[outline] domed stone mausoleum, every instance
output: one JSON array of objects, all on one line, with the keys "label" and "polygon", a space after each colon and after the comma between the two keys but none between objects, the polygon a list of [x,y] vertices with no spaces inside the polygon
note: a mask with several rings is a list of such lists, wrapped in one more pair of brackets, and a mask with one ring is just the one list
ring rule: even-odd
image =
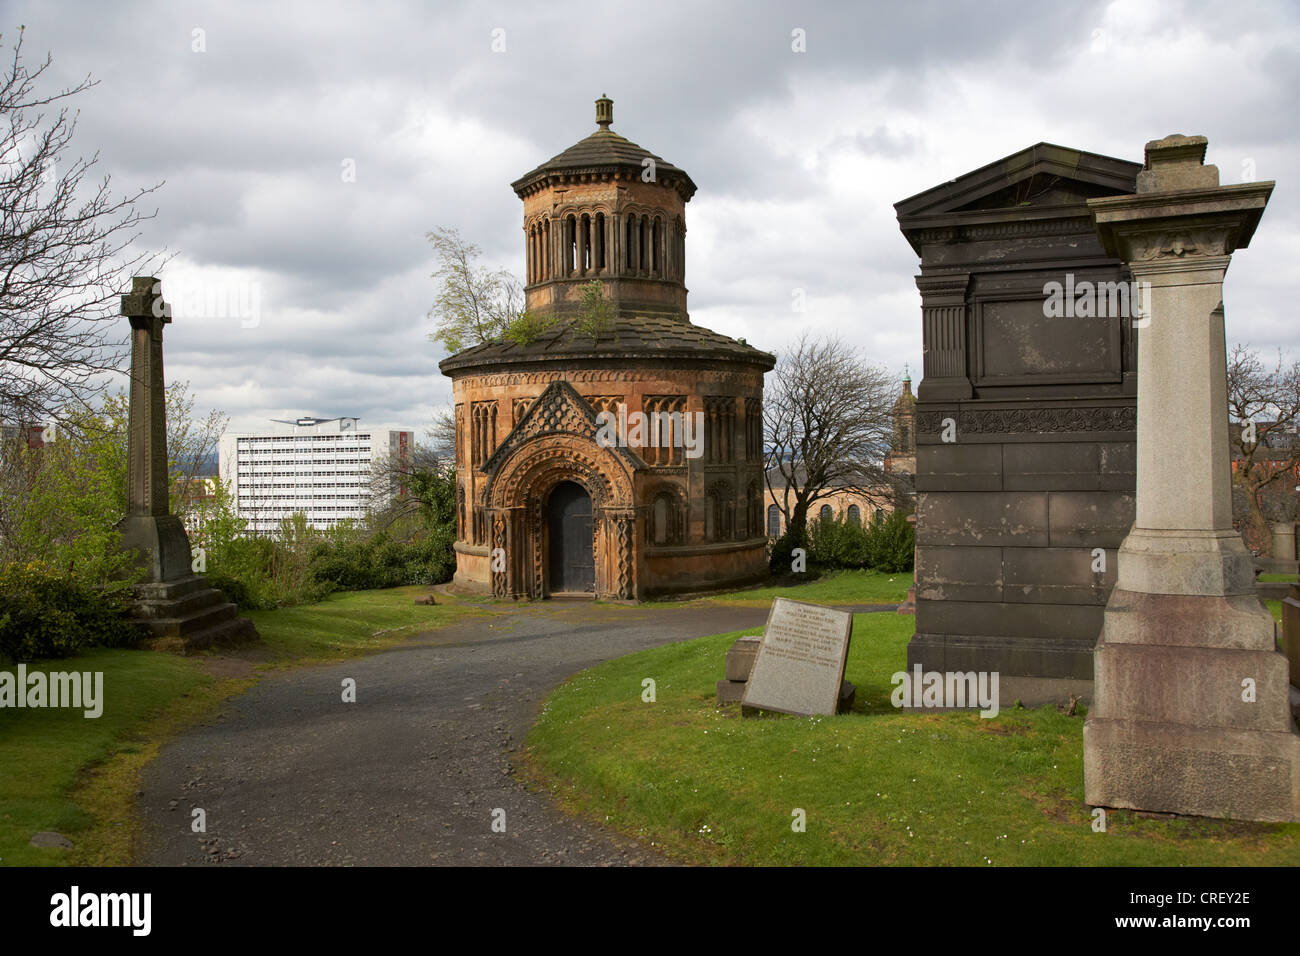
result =
[{"label": "domed stone mausoleum", "polygon": [[[531,341],[482,343],[444,359],[439,368],[454,381],[458,499],[457,584],[501,596],[540,598],[567,593],[625,601],[744,583],[766,574],[762,434],[762,378],[775,364],[774,355],[690,323],[685,282],[685,206],[697,188],[685,172],[612,131],[612,100],[597,99],[597,131],[511,184],[524,204],[527,312],[556,322]],[[584,291],[597,280],[610,316],[605,323],[579,323]]]}]

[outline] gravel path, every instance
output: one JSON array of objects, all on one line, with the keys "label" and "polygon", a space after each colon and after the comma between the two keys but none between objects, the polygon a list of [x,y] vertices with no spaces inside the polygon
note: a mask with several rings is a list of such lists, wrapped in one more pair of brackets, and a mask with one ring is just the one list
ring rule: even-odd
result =
[{"label": "gravel path", "polygon": [[[555,601],[504,611],[423,634],[389,651],[336,665],[309,667],[272,675],[230,703],[220,717],[175,739],[146,769],[139,805],[144,825],[139,862],[154,865],[429,865],[654,864],[662,861],[653,850],[558,812],[544,794],[530,793],[513,779],[510,760],[546,695],[568,675],[601,661],[648,647],[763,624],[766,609],[723,607],[656,609]],[[206,834],[191,833],[191,810],[206,810]],[[342,703],[342,680],[356,680],[356,703]],[[505,809],[506,833],[492,832],[493,809]]]}]

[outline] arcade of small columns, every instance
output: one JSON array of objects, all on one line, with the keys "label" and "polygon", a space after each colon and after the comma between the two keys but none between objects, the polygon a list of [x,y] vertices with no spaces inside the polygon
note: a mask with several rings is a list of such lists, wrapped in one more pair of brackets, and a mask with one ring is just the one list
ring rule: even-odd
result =
[{"label": "arcade of small columns", "polygon": [[620,276],[683,281],[685,226],[680,216],[667,216],[661,211],[631,207],[615,212],[599,206],[587,209],[571,209],[533,217],[525,225],[527,240],[527,280],[530,285],[557,279]]}]

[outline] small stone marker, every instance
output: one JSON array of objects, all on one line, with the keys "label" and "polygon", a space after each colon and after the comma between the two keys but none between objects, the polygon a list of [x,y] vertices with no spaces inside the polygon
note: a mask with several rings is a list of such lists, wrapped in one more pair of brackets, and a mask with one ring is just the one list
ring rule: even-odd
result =
[{"label": "small stone marker", "polygon": [[725,660],[725,674],[724,679],[717,681],[715,687],[718,704],[737,703],[743,699],[746,683],[752,670],[762,638],[758,636],[745,636],[738,639],[727,652]]},{"label": "small stone marker", "polygon": [[54,831],[42,831],[33,835],[30,841],[30,846],[41,848],[51,848],[70,849],[75,845],[63,835]]},{"label": "small stone marker", "polygon": [[807,716],[815,714],[834,715],[839,704],[852,628],[852,613],[777,597],[773,603],[758,652],[742,700],[743,707]]}]

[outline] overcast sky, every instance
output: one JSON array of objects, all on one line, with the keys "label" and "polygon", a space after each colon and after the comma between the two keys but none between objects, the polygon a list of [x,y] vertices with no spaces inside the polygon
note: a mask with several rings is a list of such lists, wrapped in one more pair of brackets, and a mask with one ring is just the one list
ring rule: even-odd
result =
[{"label": "overcast sky", "polygon": [[[92,75],[100,85],[79,96],[75,152],[95,153],[118,191],[161,182],[142,244],[175,253],[161,276],[176,319],[166,332],[167,379],[190,381],[198,407],[224,410],[236,429],[259,428],[270,418],[349,415],[423,431],[451,396],[427,313],[435,295],[429,229],[449,225],[482,248],[486,265],[523,272],[522,205],[508,183],[595,130],[593,101],[604,92],[614,100],[614,130],[689,172],[699,189],[687,208],[687,275],[691,321],[779,353],[799,329],[841,334],[891,370],[919,369],[921,345],[917,258],[898,230],[894,202],[1041,141],[1141,162],[1144,142],[1176,132],[1205,135],[1224,184],[1275,178],[1279,184],[1250,247],[1235,255],[1225,293],[1230,341],[1300,352],[1300,325],[1286,303],[1300,301],[1300,123],[1300,21],[1295,4],[1121,2],[1008,4],[736,2],[576,3],[72,3],[0,2],[5,48],[24,24],[26,59],[55,58],[46,89]],[[202,296],[229,290],[225,314],[209,315]],[[793,290],[805,290],[806,312],[792,314]],[[794,30],[804,30],[805,53],[792,50]]]}]

